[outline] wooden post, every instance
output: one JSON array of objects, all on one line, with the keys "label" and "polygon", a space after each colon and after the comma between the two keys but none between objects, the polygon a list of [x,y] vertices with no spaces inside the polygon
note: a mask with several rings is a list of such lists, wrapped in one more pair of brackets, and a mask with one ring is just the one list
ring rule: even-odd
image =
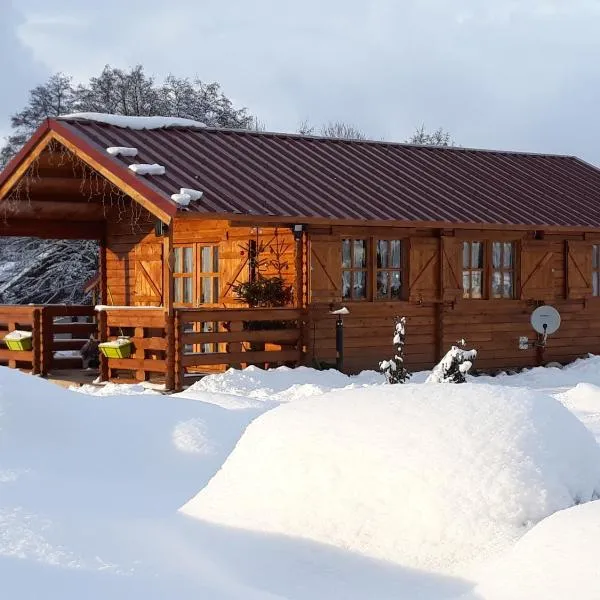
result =
[{"label": "wooden post", "polygon": [[[108,335],[109,331],[108,328],[107,313],[103,310],[97,311],[98,334],[100,343],[108,341]],[[99,373],[100,381],[109,381],[109,359],[100,352],[100,371]]]},{"label": "wooden post", "polygon": [[39,308],[35,308],[33,311],[32,336],[32,349],[33,353],[32,362],[32,374],[36,375],[42,373],[42,354],[45,343],[44,334],[44,326],[42,313],[43,309]]},{"label": "wooden post", "polygon": [[182,325],[179,310],[175,310],[172,321],[173,325],[173,330],[172,341],[173,348],[172,350],[174,358],[173,367],[173,375],[174,379],[173,384],[175,391],[180,391],[183,389],[184,381],[184,368],[182,363],[183,349],[184,351],[182,340]]},{"label": "wooden post", "polygon": [[107,280],[107,253],[106,230],[103,237],[100,241],[99,254],[100,297],[100,304],[106,305],[109,304]]},{"label": "wooden post", "polygon": [[[133,356],[135,359],[143,361],[145,358],[145,348],[143,347],[144,333],[144,327],[135,327],[134,332],[134,338],[139,339],[142,343],[135,346],[134,355]],[[143,367],[141,369],[137,369],[135,375],[137,381],[146,381],[146,373]]]},{"label": "wooden post", "polygon": [[[8,324],[8,332],[11,332],[17,330],[17,323],[14,321],[9,321]],[[11,368],[16,369],[17,365],[17,361],[14,359],[9,359],[8,363],[8,367]]]},{"label": "wooden post", "polygon": [[171,390],[176,389],[176,351],[175,328],[175,323],[176,315],[171,315],[165,314],[166,323],[165,326],[166,342],[167,340],[166,359],[165,390]]}]

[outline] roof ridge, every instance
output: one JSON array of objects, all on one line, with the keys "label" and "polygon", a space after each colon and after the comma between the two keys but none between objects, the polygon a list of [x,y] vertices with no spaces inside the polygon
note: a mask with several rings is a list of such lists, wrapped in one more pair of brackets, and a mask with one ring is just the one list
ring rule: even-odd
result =
[{"label": "roof ridge", "polygon": [[[575,155],[555,153],[550,153],[527,151],[480,148],[465,146],[454,146],[419,144],[386,140],[356,139],[301,134],[294,132],[258,131],[245,129],[205,126],[200,128],[183,125],[171,125],[164,130],[179,130],[203,133],[235,134],[262,137],[286,138],[323,143],[338,143],[356,145],[367,145],[399,147],[429,151],[470,152],[490,154],[529,156],[544,158],[579,159]],[[106,128],[130,129],[130,128],[78,117],[67,116],[57,117],[60,121],[70,123],[75,122]],[[159,132],[164,128],[158,128]]]}]

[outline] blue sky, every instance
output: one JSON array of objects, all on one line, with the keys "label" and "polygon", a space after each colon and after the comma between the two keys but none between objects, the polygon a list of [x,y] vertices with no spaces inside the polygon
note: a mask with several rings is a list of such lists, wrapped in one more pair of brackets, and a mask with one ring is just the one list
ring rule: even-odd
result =
[{"label": "blue sky", "polygon": [[453,0],[341,0],[290,2],[271,0],[192,1],[108,0],[93,3],[70,0],[0,0],[0,67],[6,89],[0,95],[0,136],[8,132],[8,116],[25,103],[28,89],[59,69],[82,81],[99,72],[106,63],[124,68],[139,63],[159,78],[170,72],[220,82],[226,94],[258,116],[268,129],[293,131],[306,119],[317,125],[332,120],[344,120],[363,130],[371,138],[403,141],[421,122],[432,129],[441,126],[450,131],[459,145],[576,154],[600,165],[599,73],[600,43],[600,0]]}]

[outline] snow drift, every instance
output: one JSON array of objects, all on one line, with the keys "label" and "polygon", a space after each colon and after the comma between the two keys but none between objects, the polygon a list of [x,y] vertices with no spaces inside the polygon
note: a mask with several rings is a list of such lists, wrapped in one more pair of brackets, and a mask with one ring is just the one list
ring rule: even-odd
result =
[{"label": "snow drift", "polygon": [[413,385],[381,386],[339,391],[281,406],[265,414],[250,425],[230,457],[206,488],[182,508],[183,513],[219,524],[303,538],[412,567],[445,572],[466,572],[474,561],[505,548],[537,522],[556,511],[595,498],[600,490],[600,450],[591,434],[563,405],[545,394],[524,389],[466,384],[458,386]]},{"label": "snow drift", "polygon": [[600,535],[600,502],[593,502],[585,505],[558,512],[540,523],[524,536],[502,559],[495,563],[476,590],[473,598],[479,600],[562,600],[573,596],[590,600],[600,598],[600,564],[597,559]]}]

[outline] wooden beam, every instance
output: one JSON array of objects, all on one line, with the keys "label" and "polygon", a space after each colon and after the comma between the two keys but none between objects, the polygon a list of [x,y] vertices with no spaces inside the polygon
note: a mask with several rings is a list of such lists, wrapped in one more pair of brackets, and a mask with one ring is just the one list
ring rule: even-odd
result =
[{"label": "wooden beam", "polygon": [[3,220],[0,216],[0,236],[29,237],[34,237],[46,239],[101,239],[104,232],[104,226],[103,222],[83,221],[47,220],[42,221],[36,220],[15,219]]},{"label": "wooden beam", "polygon": [[84,201],[80,202],[40,201],[34,201],[20,200],[22,201],[6,202],[0,204],[0,218],[9,218],[13,216],[24,219],[44,220],[49,219],[58,219],[86,221],[99,221],[104,219],[104,207],[98,203]]},{"label": "wooden beam", "polygon": [[97,191],[101,194],[102,184],[96,185],[90,180],[83,180],[79,178],[71,177],[50,177],[44,176],[39,178],[24,177],[21,181],[24,189],[28,189],[30,195],[38,194],[49,195],[53,195],[57,194],[71,196],[87,198]]},{"label": "wooden beam", "polygon": [[14,171],[0,186],[0,203],[9,192],[18,182],[23,176],[31,165],[38,157],[46,147],[52,136],[51,132],[47,132],[38,143],[18,166]]}]

